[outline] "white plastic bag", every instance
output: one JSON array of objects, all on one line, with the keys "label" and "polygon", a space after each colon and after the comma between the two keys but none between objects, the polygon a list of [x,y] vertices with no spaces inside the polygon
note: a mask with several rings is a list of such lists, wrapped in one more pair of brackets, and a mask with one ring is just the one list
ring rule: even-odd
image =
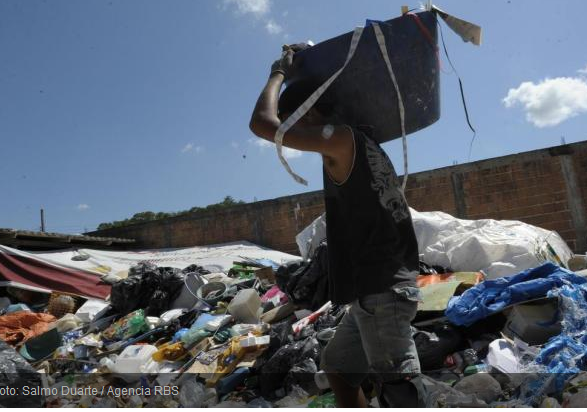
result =
[{"label": "white plastic bag", "polygon": [[512,275],[527,269],[536,267],[549,260],[563,267],[573,254],[565,242],[556,232],[543,229],[518,221],[484,219],[480,220],[462,220],[442,212],[418,212],[411,209],[412,219],[418,242],[421,259],[429,265],[437,265],[450,268],[456,272],[483,271],[489,279]]}]

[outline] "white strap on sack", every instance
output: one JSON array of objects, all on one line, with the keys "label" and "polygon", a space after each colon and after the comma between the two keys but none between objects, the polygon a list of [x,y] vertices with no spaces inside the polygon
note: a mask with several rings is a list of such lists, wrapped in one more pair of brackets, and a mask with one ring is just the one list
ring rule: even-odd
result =
[{"label": "white strap on sack", "polygon": [[407,143],[405,128],[405,110],[402,97],[399,88],[391,63],[388,54],[384,35],[383,34],[378,23],[372,22],[377,41],[386,65],[397,94],[402,136],[403,151],[404,171],[402,186],[402,192],[404,192],[407,184],[408,172],[408,166]]},{"label": "white strap on sack", "polygon": [[363,27],[357,27],[354,31],[346,60],[342,67],[336,72],[309,97],[286,121],[281,124],[275,134],[274,141],[275,142],[278,156],[281,162],[289,174],[300,184],[307,185],[307,181],[293,171],[284,157],[282,153],[283,139],[286,132],[302,117],[309,111],[322,95],[343,71],[353,56],[355,52],[363,31]]}]

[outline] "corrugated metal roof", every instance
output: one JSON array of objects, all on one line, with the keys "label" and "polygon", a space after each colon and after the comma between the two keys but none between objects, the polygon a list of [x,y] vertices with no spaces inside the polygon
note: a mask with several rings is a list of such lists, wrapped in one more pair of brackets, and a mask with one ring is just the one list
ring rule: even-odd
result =
[{"label": "corrugated metal roof", "polygon": [[136,242],[134,239],[129,239],[109,237],[99,237],[83,235],[68,234],[20,230],[5,228],[0,228],[0,243],[9,246],[19,246],[44,247],[45,245],[49,248],[54,245],[61,248],[69,245],[73,247],[77,245],[89,246],[93,245],[102,246],[127,246]]}]

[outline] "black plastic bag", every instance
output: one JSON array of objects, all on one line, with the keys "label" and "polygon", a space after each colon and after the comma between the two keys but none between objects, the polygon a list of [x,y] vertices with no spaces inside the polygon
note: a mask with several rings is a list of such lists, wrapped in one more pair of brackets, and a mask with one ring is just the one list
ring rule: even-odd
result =
[{"label": "black plastic bag", "polygon": [[449,355],[465,348],[466,344],[464,337],[458,329],[448,324],[438,324],[424,330],[418,330],[414,328],[413,336],[421,366],[423,371],[429,371],[439,369],[443,367],[445,358]]},{"label": "black plastic bag", "polygon": [[295,364],[290,370],[285,379],[284,384],[287,394],[291,392],[293,386],[299,386],[311,395],[317,393],[318,389],[315,383],[314,376],[318,369],[315,361],[311,358],[307,358]]},{"label": "black plastic bag", "polygon": [[44,406],[45,402],[44,396],[40,395],[32,395],[23,393],[23,387],[26,386],[33,388],[42,387],[41,375],[32,368],[32,366],[4,341],[0,340],[0,386],[3,390],[0,394],[0,407],[9,408],[17,407],[20,408],[39,408]]},{"label": "black plastic bag", "polygon": [[260,385],[262,396],[269,396],[277,389],[283,386],[284,379],[293,366],[303,361],[310,359],[316,363],[320,360],[321,347],[316,338],[310,337],[305,340],[287,344],[279,349],[263,366],[260,371]]},{"label": "black plastic bag", "polygon": [[171,304],[179,294],[184,283],[184,272],[175,268],[161,267],[145,262],[141,262],[129,270],[129,276],[113,285],[111,293],[111,300],[113,308],[123,316],[139,308],[144,308],[146,316],[157,316],[169,309]]},{"label": "black plastic bag", "polygon": [[276,278],[278,286],[288,297],[298,307],[312,310],[316,310],[322,306],[329,300],[328,291],[328,256],[327,243],[323,242],[316,250],[312,258],[309,262],[297,262],[287,265],[281,266],[276,273]]}]

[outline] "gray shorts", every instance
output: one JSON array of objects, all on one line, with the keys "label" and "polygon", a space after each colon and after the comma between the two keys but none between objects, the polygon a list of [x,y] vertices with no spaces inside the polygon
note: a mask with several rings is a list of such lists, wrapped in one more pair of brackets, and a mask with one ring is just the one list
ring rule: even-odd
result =
[{"label": "gray shorts", "polygon": [[393,382],[420,374],[420,366],[416,349],[412,336],[411,323],[417,313],[417,304],[421,297],[419,289],[411,284],[409,286],[397,285],[390,290],[383,293],[366,296],[353,302],[337,328],[334,336],[323,351],[321,366],[326,372],[339,374],[352,386],[359,386],[369,373],[376,382],[382,383]]}]

